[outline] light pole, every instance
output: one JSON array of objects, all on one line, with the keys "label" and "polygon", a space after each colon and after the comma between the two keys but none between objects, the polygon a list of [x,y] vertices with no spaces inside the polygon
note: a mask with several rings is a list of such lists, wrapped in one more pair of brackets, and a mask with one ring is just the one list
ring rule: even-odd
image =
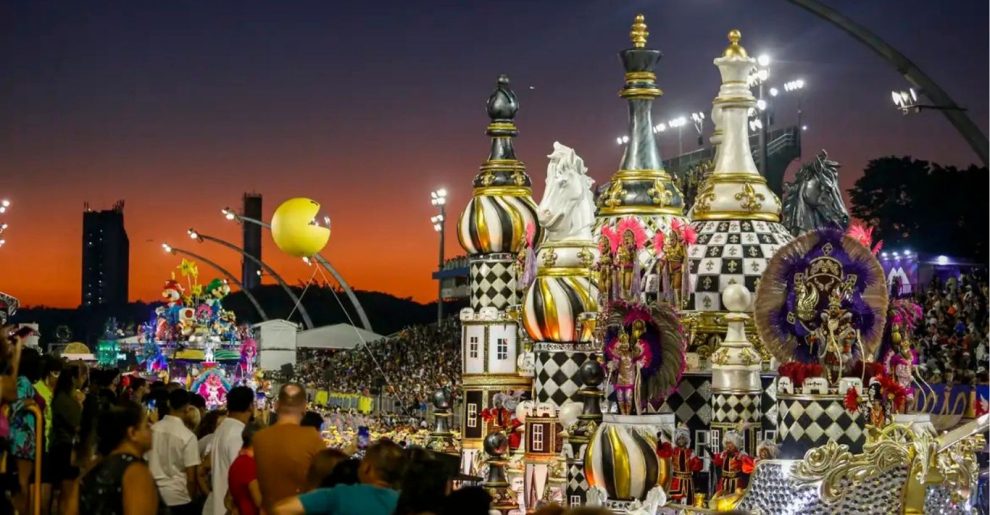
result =
[{"label": "light pole", "polygon": [[705,118],[705,114],[699,111],[691,113],[691,119],[696,130],[698,134],[698,145],[701,146],[704,144],[703,134]]},{"label": "light pole", "polygon": [[309,315],[299,298],[277,272],[273,268],[241,248],[227,241],[208,235],[199,232],[192,228],[186,230],[190,238],[199,242],[210,241],[221,245],[240,253],[246,258],[258,265],[273,278],[274,278],[287,294],[294,304],[298,308],[306,328],[311,329],[314,327]]},{"label": "light pole", "polygon": [[678,157],[683,156],[682,138],[682,134],[683,126],[686,125],[687,121],[686,117],[682,116],[678,117],[668,121],[667,126],[671,128],[678,128]]},{"label": "light pole", "polygon": [[245,295],[252,304],[263,321],[267,321],[268,317],[258,301],[249,290],[243,288],[242,283],[229,271],[213,261],[200,255],[194,253],[180,248],[173,247],[167,243],[162,243],[163,250],[171,255],[182,254],[203,262],[220,272],[232,283],[242,290]]},{"label": "light pole", "polygon": [[[0,200],[0,214],[4,214],[9,208],[11,204],[9,200],[5,199]],[[0,226],[0,237],[5,232],[8,227],[8,223],[2,223]],[[5,243],[5,239],[0,238],[0,247],[3,247]]]},{"label": "light pole", "polygon": [[[444,260],[445,228],[445,208],[447,192],[443,187],[441,189],[431,192],[431,204],[439,209],[439,214],[431,217],[431,222],[435,231],[439,233],[439,252],[438,273],[443,272]],[[438,276],[438,326],[442,322],[443,312],[442,278]]]},{"label": "light pole", "polygon": [[[803,116],[802,104],[803,98],[803,92],[805,85],[805,81],[802,79],[795,79],[784,84],[784,88],[786,92],[796,92],[797,98],[797,125],[800,131],[806,130],[802,122]],[[800,161],[803,145],[799,145],[798,152],[798,157]]]},{"label": "light pole", "polygon": [[757,67],[754,74],[751,76],[751,80],[758,88],[757,103],[757,107],[760,112],[760,118],[761,126],[759,136],[759,144],[761,157],[760,168],[761,175],[766,176],[767,172],[768,150],[768,139],[767,134],[769,123],[767,116],[766,101],[764,98],[764,83],[768,80],[770,73],[769,69],[770,61],[769,55],[765,54],[761,54],[757,59]]},{"label": "light pole", "polygon": [[[326,271],[332,275],[344,291],[356,312],[361,322],[364,329],[370,332],[374,332],[366,313],[356,296],[353,290],[338,271],[331,265],[329,261],[320,254],[312,256]],[[229,207],[225,207],[221,211],[226,220],[242,223],[251,223],[270,230],[270,224],[260,220],[245,216],[236,212]],[[350,315],[345,312],[345,315],[350,319]]]}]

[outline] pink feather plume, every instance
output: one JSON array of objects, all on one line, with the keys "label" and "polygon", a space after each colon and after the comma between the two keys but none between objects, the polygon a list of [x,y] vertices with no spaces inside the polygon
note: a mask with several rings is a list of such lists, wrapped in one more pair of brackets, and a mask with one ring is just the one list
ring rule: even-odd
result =
[{"label": "pink feather plume", "polygon": [[874,247],[873,242],[873,228],[857,222],[853,222],[849,227],[846,233],[846,235],[856,240],[864,246],[868,248],[872,248],[871,250],[874,255],[877,255],[882,247],[883,243],[881,240]]},{"label": "pink feather plume", "polygon": [[663,233],[659,231],[654,235],[653,242],[653,247],[655,255],[659,257],[663,254],[664,247],[665,243],[665,237]]},{"label": "pink feather plume", "polygon": [[[610,248],[610,253],[615,253],[617,250],[620,242],[620,238],[619,234],[616,230],[606,224],[601,230],[601,234],[608,240]],[[606,249],[600,248],[600,251],[605,252]]]},{"label": "pink feather plume", "polygon": [[617,233],[620,237],[620,241],[625,232],[629,230],[633,234],[635,243],[637,248],[643,248],[648,238],[647,234],[637,219],[632,217],[628,217],[621,220],[618,224],[617,229]]},{"label": "pink feather plume", "polygon": [[526,238],[527,246],[533,247],[536,230],[535,224],[533,222],[529,222],[526,227]]}]

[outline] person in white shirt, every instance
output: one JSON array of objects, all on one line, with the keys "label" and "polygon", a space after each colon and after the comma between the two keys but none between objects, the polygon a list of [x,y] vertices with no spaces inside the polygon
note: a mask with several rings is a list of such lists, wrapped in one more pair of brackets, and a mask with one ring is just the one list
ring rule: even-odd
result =
[{"label": "person in white shirt", "polygon": [[150,470],[157,486],[163,503],[167,505],[173,515],[201,515],[196,502],[198,491],[196,484],[196,469],[200,462],[197,437],[186,427],[185,420],[190,415],[189,394],[185,390],[177,389],[168,394],[169,411],[164,418],[152,426],[152,448],[147,457]]},{"label": "person in white shirt", "polygon": [[254,391],[247,387],[240,386],[231,389],[227,395],[227,416],[214,433],[210,451],[212,463],[211,479],[211,506],[207,506],[204,510],[204,515],[221,515],[227,512],[224,503],[228,488],[228,474],[231,464],[237,457],[243,446],[242,434],[247,423],[252,419],[255,396]]}]

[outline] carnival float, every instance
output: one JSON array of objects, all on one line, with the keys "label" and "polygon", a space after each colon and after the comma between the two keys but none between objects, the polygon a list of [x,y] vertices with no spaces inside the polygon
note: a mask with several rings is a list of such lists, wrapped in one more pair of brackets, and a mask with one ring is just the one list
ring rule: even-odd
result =
[{"label": "carnival float", "polygon": [[151,320],[141,326],[139,334],[128,343],[120,343],[120,339],[114,335],[109,321],[107,333],[99,343],[98,354],[101,365],[109,366],[115,364],[117,353],[128,350],[134,354],[142,374],[148,377],[185,384],[189,391],[202,395],[211,410],[225,405],[226,394],[234,385],[245,384],[255,389],[262,384],[260,371],[256,370],[258,347],[249,327],[238,324],[234,313],[223,307],[223,299],[231,292],[226,280],[214,279],[205,284],[200,283],[198,267],[195,262],[183,259],[169,279],[164,282],[161,293],[163,304],[156,307]]},{"label": "carnival float", "polygon": [[[655,71],[661,52],[648,47],[648,29],[642,14],[632,24],[631,47],[619,52],[625,80],[619,95],[629,106],[629,134],[618,170],[598,189],[574,148],[553,141],[542,200],[535,202],[527,169],[514,153],[519,103],[507,76],[500,76],[487,104],[491,150],[474,180],[474,194],[459,219],[457,234],[470,260],[471,306],[461,311],[463,369],[461,472],[478,478],[502,513],[529,513],[552,501],[569,506],[601,506],[618,513],[670,513],[745,510],[755,513],[966,513],[972,507],[977,470],[974,450],[984,447],[985,415],[946,433],[929,411],[936,393],[918,376],[911,338],[920,310],[910,299],[890,298],[869,229],[850,223],[836,180],[838,166],[823,150],[811,165],[803,167],[781,201],[757,170],[749,144],[748,118],[756,103],[748,85],[756,64],[742,46],[739,30],[728,32],[729,45],[713,60],[722,80],[713,102],[715,156],[688,199],[664,167],[653,130],[652,106],[661,93]],[[431,449],[453,453],[449,394],[438,391]]]}]

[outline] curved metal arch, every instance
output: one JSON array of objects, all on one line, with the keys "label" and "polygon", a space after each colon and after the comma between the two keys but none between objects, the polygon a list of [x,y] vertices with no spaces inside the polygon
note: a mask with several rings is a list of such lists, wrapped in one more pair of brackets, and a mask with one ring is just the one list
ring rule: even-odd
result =
[{"label": "curved metal arch", "polygon": [[362,306],[351,288],[338,271],[331,265],[327,259],[320,254],[314,256],[318,263],[324,267],[335,279],[339,283],[355,309],[364,329],[370,332],[374,332],[367,316]]},{"label": "curved metal arch", "polygon": [[931,99],[977,155],[984,165],[988,165],[988,140],[981,130],[941,87],[915,64],[900,52],[863,26],[817,0],[788,0],[838,27],[877,53],[895,68],[905,79]]},{"label": "curved metal arch", "polygon": [[[341,286],[358,315],[364,329],[370,332],[374,332],[366,313],[349,284],[344,280],[342,276],[330,263],[326,258],[319,254],[314,256],[318,263],[335,278]],[[249,222],[270,230],[271,226],[267,223],[253,218],[234,213],[233,211],[225,210],[231,216],[242,222]]]},{"label": "curved metal arch", "polygon": [[269,318],[257,300],[249,290],[243,288],[243,284],[230,272],[215,262],[201,255],[179,248],[169,246],[171,254],[183,254],[205,263],[222,273],[231,282],[238,286],[252,304],[263,321],[267,321]]},{"label": "curved metal arch", "polygon": [[314,327],[308,313],[298,297],[295,294],[288,285],[274,269],[259,259],[234,244],[218,238],[200,233],[197,230],[195,233],[199,240],[211,241],[217,243],[240,253],[245,257],[258,265],[273,277],[283,289],[298,308],[300,314],[307,329],[310,329]]}]

